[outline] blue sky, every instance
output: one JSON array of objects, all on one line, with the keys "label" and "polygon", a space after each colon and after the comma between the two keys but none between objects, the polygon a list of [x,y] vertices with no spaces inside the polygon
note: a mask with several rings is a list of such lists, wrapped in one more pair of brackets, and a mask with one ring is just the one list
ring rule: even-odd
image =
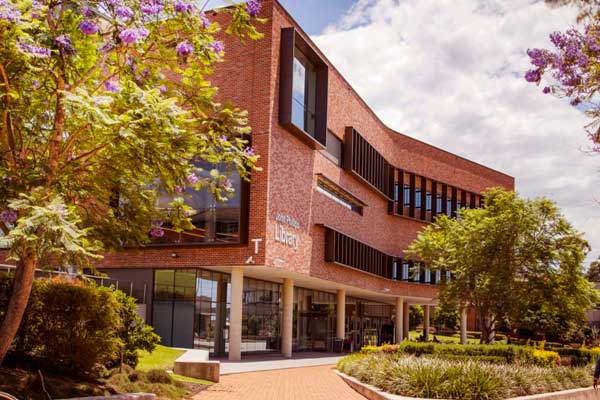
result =
[{"label": "blue sky", "polygon": [[313,35],[321,33],[325,27],[336,22],[342,15],[346,13],[355,2],[355,0],[279,0],[283,5],[303,28],[308,34]]}]

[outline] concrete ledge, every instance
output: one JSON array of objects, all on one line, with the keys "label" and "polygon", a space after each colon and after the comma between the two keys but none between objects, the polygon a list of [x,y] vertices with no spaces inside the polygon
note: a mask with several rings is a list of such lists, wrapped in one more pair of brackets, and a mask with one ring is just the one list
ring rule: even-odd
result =
[{"label": "concrete ledge", "polygon": [[132,393],[130,394],[125,394],[106,396],[79,397],[67,399],[62,400],[156,400],[156,394],[146,393]]},{"label": "concrete ledge", "polygon": [[523,396],[511,399],[512,400],[561,400],[565,399],[580,400],[595,400],[600,399],[600,391],[595,390],[591,388],[581,388],[549,393],[536,394],[536,395]]},{"label": "concrete ledge", "polygon": [[[363,396],[369,400],[414,400],[417,398],[395,395],[385,392],[374,386],[366,384],[361,382],[357,379],[353,377],[347,375],[341,372],[336,370],[336,374],[342,378],[350,387]],[[429,399],[419,398],[419,400],[435,400],[433,399]]]},{"label": "concrete ledge", "polygon": [[179,361],[179,358],[175,363],[173,372],[177,374],[189,377],[206,380],[214,382],[219,382],[220,372],[220,361]]},{"label": "concrete ledge", "polygon": [[[369,400],[436,400],[432,399],[418,398],[395,395],[385,392],[374,386],[363,383],[355,378],[340,372],[336,370],[336,374],[342,378],[350,387]],[[556,392],[539,394],[527,396],[523,396],[509,399],[507,400],[600,400],[600,392],[591,388],[580,388]]]}]

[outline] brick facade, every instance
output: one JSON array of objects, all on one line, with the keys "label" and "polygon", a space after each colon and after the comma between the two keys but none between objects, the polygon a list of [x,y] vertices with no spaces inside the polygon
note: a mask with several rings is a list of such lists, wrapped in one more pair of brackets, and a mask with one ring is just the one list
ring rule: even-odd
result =
[{"label": "brick facade", "polygon": [[[393,296],[426,299],[435,298],[435,286],[394,281],[324,261],[325,243],[325,225],[360,241],[387,254],[400,257],[425,222],[389,214],[387,200],[318,151],[311,148],[279,124],[278,115],[279,95],[279,56],[281,28],[294,27],[328,64],[328,129],[342,141],[346,127],[352,126],[394,166],[476,193],[497,185],[513,190],[515,180],[511,177],[392,130],[383,123],[304,33],[277,1],[265,0],[261,16],[269,20],[259,28],[265,35],[262,40],[242,43],[231,38],[223,37],[226,47],[226,61],[218,67],[212,81],[219,89],[219,96],[223,101],[228,100],[249,111],[253,146],[261,157],[258,165],[263,171],[253,173],[250,192],[249,221],[249,239],[262,239],[257,255],[252,241],[245,245],[203,246],[133,249],[107,255],[101,263],[104,268],[230,267],[244,265],[251,255],[254,261],[253,274],[260,275],[261,268],[269,272],[266,276],[276,280],[274,270],[338,284],[383,296],[392,302]],[[363,215],[351,211],[315,190],[319,173],[365,203]],[[301,239],[297,250],[275,240],[276,218],[278,214],[290,215],[300,223],[299,229],[289,228]]]}]

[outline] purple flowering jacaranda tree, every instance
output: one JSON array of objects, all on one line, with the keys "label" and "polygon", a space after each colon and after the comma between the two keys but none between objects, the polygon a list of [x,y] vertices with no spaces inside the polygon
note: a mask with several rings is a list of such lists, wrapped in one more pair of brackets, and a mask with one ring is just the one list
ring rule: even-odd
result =
[{"label": "purple flowering jacaranda tree", "polygon": [[586,24],[579,28],[571,28],[564,32],[555,32],[549,35],[553,49],[541,49],[537,48],[526,50],[533,67],[525,73],[525,80],[540,86],[543,93],[563,98],[567,98],[572,106],[584,105],[582,109],[593,121],[585,127],[593,144],[592,149],[596,152],[600,152],[600,105],[597,93],[600,88],[600,17],[595,17],[591,19],[585,19]]},{"label": "purple flowering jacaranda tree", "polygon": [[[244,39],[260,39],[256,25],[261,3],[254,1],[217,10],[208,17],[194,0],[65,0],[60,2],[44,0],[0,0],[0,208],[0,244],[4,249],[1,257],[16,264],[13,293],[0,327],[0,364],[6,354],[17,331],[28,301],[36,268],[63,266],[86,266],[103,252],[127,245],[143,245],[153,236],[163,236],[162,225],[165,221],[176,230],[189,229],[191,225],[184,199],[186,187],[209,191],[221,202],[233,196],[228,175],[234,168],[247,180],[259,157],[249,149],[245,136],[250,132],[245,111],[214,101],[216,90],[207,78],[224,58],[226,49],[216,35],[225,26],[226,33]],[[229,171],[199,171],[196,160],[229,165]],[[170,210],[157,210],[158,197],[165,193],[174,197]]]}]

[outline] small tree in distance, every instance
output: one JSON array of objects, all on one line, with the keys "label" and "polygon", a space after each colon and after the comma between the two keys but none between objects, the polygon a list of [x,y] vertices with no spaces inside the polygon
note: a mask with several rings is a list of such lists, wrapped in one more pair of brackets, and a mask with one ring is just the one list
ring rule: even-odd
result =
[{"label": "small tree in distance", "polygon": [[583,263],[588,245],[578,232],[569,224],[552,201],[543,198],[532,200],[520,198],[516,193],[494,188],[484,193],[484,207],[476,209],[461,209],[457,218],[450,218],[445,215],[439,216],[434,223],[426,227],[411,245],[408,252],[414,257],[429,264],[432,269],[452,271],[452,278],[440,288],[440,302],[458,306],[468,306],[474,308],[481,323],[482,330],[481,341],[486,344],[493,338],[495,326],[502,322],[517,328],[522,317],[531,316],[532,311],[543,310],[545,316],[561,315],[561,323],[585,324],[585,313],[598,299],[597,293],[583,275]]},{"label": "small tree in distance", "polygon": [[[29,297],[36,268],[53,265],[85,266],[102,251],[147,243],[150,233],[162,236],[162,221],[168,221],[176,231],[190,228],[189,209],[184,203],[183,193],[186,186],[210,191],[218,200],[225,201],[234,194],[228,175],[234,168],[247,180],[258,159],[244,137],[250,132],[245,111],[215,101],[216,88],[206,79],[225,55],[223,43],[214,37],[222,28],[192,0],[0,0],[0,201],[1,244],[8,249],[8,258],[16,263],[13,293],[0,329],[0,364],[6,354],[18,328]],[[259,0],[219,10],[231,16],[226,32],[242,39],[259,39],[261,35],[254,26],[260,9]],[[174,197],[167,214],[155,207],[161,192]],[[196,167],[196,160],[227,165],[229,169],[204,171]]]}]

